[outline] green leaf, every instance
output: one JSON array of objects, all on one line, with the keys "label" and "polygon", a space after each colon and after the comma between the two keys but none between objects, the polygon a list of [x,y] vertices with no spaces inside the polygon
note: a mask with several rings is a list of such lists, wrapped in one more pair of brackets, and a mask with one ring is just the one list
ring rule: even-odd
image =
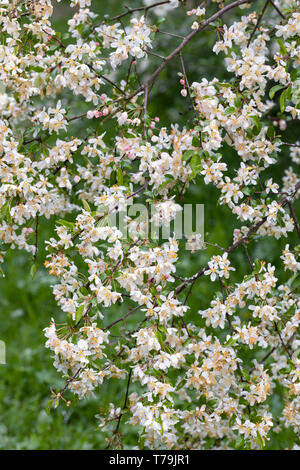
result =
[{"label": "green leaf", "polygon": [[242,436],[238,436],[238,437],[235,442],[235,447],[236,449],[241,448],[244,444],[244,437]]},{"label": "green leaf", "polygon": [[259,432],[257,430],[257,433],[256,440],[258,444],[260,449],[262,450],[264,447],[264,443],[262,438]]},{"label": "green leaf", "polygon": [[113,170],[110,175],[110,184],[111,186],[115,184],[116,184],[117,178],[117,172],[114,170]]},{"label": "green leaf", "polygon": [[257,128],[258,131],[262,130],[261,129],[261,123],[258,116],[256,115],[251,115],[250,118],[254,123],[256,128]]},{"label": "green leaf", "polygon": [[155,333],[155,335],[159,342],[162,348],[164,345],[164,343],[162,335],[158,329]]},{"label": "green leaf", "polygon": [[230,419],[229,421],[229,425],[231,428],[234,424],[236,420],[236,415],[233,414]]},{"label": "green leaf", "polygon": [[30,71],[31,70],[32,70],[38,73],[43,72],[44,70],[44,68],[39,66],[31,65],[28,67]]},{"label": "green leaf", "polygon": [[246,381],[250,382],[251,379],[249,374],[248,370],[244,369],[241,372],[243,377]]},{"label": "green leaf", "polygon": [[236,343],[237,342],[237,338],[235,338],[231,337],[231,339],[230,337],[228,341],[225,341],[227,342],[223,345],[226,347],[229,347]]},{"label": "green leaf", "polygon": [[199,155],[200,154],[194,154],[191,160],[190,165],[193,172],[199,170],[200,172],[201,168],[201,159]]},{"label": "green leaf", "polygon": [[283,86],[285,85],[276,85],[274,86],[270,89],[269,94],[270,99],[273,99],[274,95],[275,97],[276,92],[285,87]]},{"label": "green leaf", "polygon": [[236,110],[234,107],[229,107],[225,110],[224,114],[227,115],[234,113]]},{"label": "green leaf", "polygon": [[117,181],[119,186],[122,186],[123,184],[123,172],[120,167],[119,169],[118,167],[117,172]]},{"label": "green leaf", "polygon": [[161,435],[165,434],[164,433],[164,431],[162,421],[161,415],[159,415],[158,419],[157,417],[157,421],[160,425],[161,427]]},{"label": "green leaf", "polygon": [[290,78],[293,83],[297,78],[299,73],[298,69],[293,69],[290,73]]},{"label": "green leaf", "polygon": [[276,38],[277,43],[278,43],[280,48],[280,52],[282,55],[286,55],[287,54],[287,50],[282,40],[278,38]]},{"label": "green leaf", "polygon": [[83,304],[79,306],[76,312],[75,319],[76,323],[78,323],[82,317],[83,316],[84,308],[85,308],[84,304]]},{"label": "green leaf", "polygon": [[269,126],[268,130],[267,131],[267,136],[271,139],[273,139],[275,137],[276,133],[274,126]]},{"label": "green leaf", "polygon": [[85,296],[89,295],[89,293],[86,287],[84,286],[83,285],[80,289],[81,294],[83,294]]},{"label": "green leaf", "polygon": [[285,89],[282,93],[280,99],[280,108],[281,112],[284,112],[286,108],[287,95],[289,90],[287,89]]},{"label": "green leaf", "polygon": [[234,105],[237,107],[235,108],[240,108],[242,103],[241,104],[241,99],[238,97],[234,99]]},{"label": "green leaf", "polygon": [[87,212],[91,212],[91,209],[87,201],[83,199],[82,198],[82,203],[83,207]]},{"label": "green leaf", "polygon": [[67,228],[73,229],[74,225],[74,224],[75,223],[71,222],[61,219],[60,219],[56,222],[60,225],[62,225],[66,227]]},{"label": "green leaf", "polygon": [[56,409],[58,407],[59,403],[59,398],[56,398],[54,401],[54,409]]},{"label": "green leaf", "polygon": [[192,140],[192,145],[195,147],[199,147],[201,146],[201,142],[199,138],[199,137],[194,136]]},{"label": "green leaf", "polygon": [[48,416],[50,413],[53,402],[52,398],[51,400],[48,401],[46,405],[45,410]]},{"label": "green leaf", "polygon": [[195,151],[191,150],[187,150],[189,151],[185,151],[182,156],[182,161],[188,161],[195,153]]},{"label": "green leaf", "polygon": [[31,279],[35,279],[34,278],[36,274],[37,268],[36,263],[34,263],[31,267],[30,271],[30,275]]},{"label": "green leaf", "polygon": [[183,379],[178,383],[177,388],[177,390],[179,390],[185,385],[186,381],[187,380]]},{"label": "green leaf", "polygon": [[253,272],[255,274],[259,274],[259,272],[261,268],[261,261],[258,259],[256,259],[254,263],[254,267]]}]

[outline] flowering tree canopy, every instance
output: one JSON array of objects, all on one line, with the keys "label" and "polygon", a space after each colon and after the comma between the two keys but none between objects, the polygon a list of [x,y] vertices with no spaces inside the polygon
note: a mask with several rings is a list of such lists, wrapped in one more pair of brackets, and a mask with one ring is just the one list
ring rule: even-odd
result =
[{"label": "flowering tree canopy", "polygon": [[[55,279],[52,292],[63,314],[63,323],[53,317],[45,327],[46,344],[54,358],[54,365],[66,382],[64,388],[53,392],[46,409],[73,405],[73,396],[83,399],[94,393],[100,400],[102,384],[117,379],[122,385],[122,399],[112,396],[109,409],[99,409],[100,432],[107,432],[108,448],[123,447],[122,424],[129,423],[136,431],[136,446],[141,449],[248,449],[265,448],[271,434],[290,428],[295,448],[299,443],[300,419],[300,308],[298,274],[300,266],[300,229],[296,214],[300,185],[300,142],[292,138],[300,115],[300,12],[298,0],[240,0],[192,2],[176,0],[131,2],[134,6],[121,6],[118,16],[97,17],[89,0],[70,0],[73,14],[67,21],[68,33],[53,30],[51,0],[0,0],[1,43],[0,50],[0,173],[0,217],[1,261],[5,262],[6,252],[16,248],[30,252],[32,283],[39,265],[37,252],[42,242],[46,247],[44,265]],[[214,187],[214,203],[232,214],[233,225],[226,228],[231,243],[222,247],[216,234],[210,243],[200,232],[179,240],[173,233],[166,240],[152,232],[153,223],[158,229],[168,226],[183,209],[185,195],[191,187]],[[206,53],[219,59],[212,78],[199,72],[196,81],[191,81],[186,50],[197,45],[201,37],[208,44]],[[170,66],[178,67],[173,79],[178,92],[169,125],[163,126],[155,90],[162,86]],[[272,265],[264,251],[254,251],[264,239],[275,239],[281,264]],[[206,305],[190,305],[190,299],[201,284],[213,283]],[[176,267],[188,252],[199,268],[183,277]],[[55,221],[55,230],[47,241],[39,238],[39,227],[44,219]],[[145,217],[126,210],[138,204],[145,205]],[[275,182],[274,169],[282,164],[281,181]],[[181,29],[171,29],[174,18],[179,18]],[[188,117],[177,119],[182,109],[187,109]],[[274,412],[273,404],[280,399],[280,412]],[[170,32],[164,30],[162,18],[167,18]],[[202,262],[201,252],[210,253],[207,262]]]}]

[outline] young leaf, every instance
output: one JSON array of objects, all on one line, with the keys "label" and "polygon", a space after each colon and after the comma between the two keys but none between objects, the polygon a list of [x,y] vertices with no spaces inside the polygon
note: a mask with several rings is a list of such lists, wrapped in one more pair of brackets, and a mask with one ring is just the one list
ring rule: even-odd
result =
[{"label": "young leaf", "polygon": [[277,92],[278,91],[283,88],[284,88],[284,85],[276,85],[274,86],[270,89],[269,94],[270,99],[274,99],[273,98]]},{"label": "young leaf", "polygon": [[53,402],[52,398],[51,400],[48,401],[46,405],[45,410],[48,416],[50,413]]},{"label": "young leaf", "polygon": [[77,324],[80,320],[82,318],[85,306],[84,304],[83,304],[79,306],[76,312],[75,319],[75,320]]},{"label": "young leaf", "polygon": [[37,268],[36,263],[32,264],[30,271],[30,275],[31,279],[35,279],[34,278],[36,274]]}]

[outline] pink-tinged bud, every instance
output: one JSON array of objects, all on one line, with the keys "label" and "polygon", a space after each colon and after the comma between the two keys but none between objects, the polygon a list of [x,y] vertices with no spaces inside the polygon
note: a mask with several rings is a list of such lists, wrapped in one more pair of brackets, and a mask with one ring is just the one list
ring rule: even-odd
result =
[{"label": "pink-tinged bud", "polygon": [[182,89],[181,91],[181,95],[184,97],[188,96],[187,95],[187,90],[186,89]]},{"label": "pink-tinged bud", "polygon": [[159,122],[160,121],[159,117],[156,117],[154,118],[155,122]]},{"label": "pink-tinged bud", "polygon": [[127,145],[129,146],[127,146],[124,148],[125,152],[129,151],[131,148],[131,146]]},{"label": "pink-tinged bud", "polygon": [[96,116],[98,118],[100,118],[102,116],[102,112],[101,111],[97,111]]},{"label": "pink-tinged bud", "polygon": [[136,63],[136,60],[133,60],[132,63],[134,65],[136,65],[137,61]]},{"label": "pink-tinged bud", "polygon": [[156,142],[158,141],[158,137],[154,135],[151,137],[151,141],[155,143]]},{"label": "pink-tinged bud", "polygon": [[279,121],[279,127],[281,131],[282,131],[286,130],[287,126],[287,124],[285,120],[281,119]]},{"label": "pink-tinged bud", "polygon": [[105,100],[106,99],[106,95],[105,94],[101,94],[100,97],[101,100]]},{"label": "pink-tinged bud", "polygon": [[92,119],[94,116],[94,111],[93,110],[89,110],[86,115],[88,119]]},{"label": "pink-tinged bud", "polygon": [[277,126],[278,124],[278,122],[277,121],[273,121],[272,125],[273,123],[273,126]]},{"label": "pink-tinged bud", "polygon": [[183,79],[181,79],[180,82],[181,85],[185,85],[185,80]]},{"label": "pink-tinged bud", "polygon": [[29,234],[33,232],[34,231],[33,228],[29,227],[25,228],[25,233]]},{"label": "pink-tinged bud", "polygon": [[107,108],[104,108],[102,112],[102,113],[104,116],[108,115],[109,112]]},{"label": "pink-tinged bud", "polygon": [[156,289],[159,293],[162,289],[162,286],[157,286],[157,289]]},{"label": "pink-tinged bud", "polygon": [[75,175],[74,178],[74,182],[77,183],[81,180],[81,177],[79,175]]},{"label": "pink-tinged bud", "polygon": [[94,43],[97,45],[95,46],[99,46],[99,42]]}]

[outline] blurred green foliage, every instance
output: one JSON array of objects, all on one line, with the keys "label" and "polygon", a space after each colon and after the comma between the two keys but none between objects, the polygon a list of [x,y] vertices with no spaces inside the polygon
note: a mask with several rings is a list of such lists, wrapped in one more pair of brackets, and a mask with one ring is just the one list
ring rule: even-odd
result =
[{"label": "blurred green foliage", "polygon": [[[54,226],[54,220],[40,222],[38,262],[38,272],[33,281],[30,276],[31,256],[15,250],[7,256],[4,267],[5,277],[0,280],[0,300],[1,316],[0,339],[6,342],[6,365],[0,365],[0,449],[103,449],[106,445],[104,433],[98,429],[95,417],[100,408],[106,408],[111,400],[118,406],[123,404],[125,381],[113,381],[104,384],[93,398],[76,402],[72,394],[65,394],[73,403],[69,408],[64,403],[47,415],[44,408],[50,397],[50,387],[58,391],[65,384],[52,365],[51,353],[44,347],[45,340],[43,331],[52,317],[58,322],[64,320],[64,316],[55,303],[50,287],[54,280],[47,273],[43,266],[45,255],[42,242],[49,238]],[[151,92],[149,103],[149,114],[160,116],[161,126],[169,126],[172,121],[183,127],[193,117],[188,100],[182,100],[177,74],[180,70],[179,59],[174,59],[157,80]],[[199,177],[185,195],[183,203],[196,203],[205,204],[205,225],[206,241],[226,247],[232,243],[232,229],[235,225],[235,218],[227,207],[216,206],[218,191],[210,185],[205,185]],[[189,82],[217,76],[220,80],[229,77],[223,66],[221,54],[217,56],[210,52],[216,39],[215,32],[211,30],[203,33],[188,45],[184,57]],[[187,302],[190,307],[186,317],[188,323],[191,319],[197,324],[201,324],[196,311],[207,308],[217,286],[203,277],[194,284],[192,294]],[[188,251],[182,251],[177,273],[181,276],[189,276],[200,270],[216,249],[210,248],[193,254]],[[281,266],[278,246],[285,246],[285,240],[279,241],[266,237],[253,247],[249,247],[251,259],[266,259],[276,266]],[[69,1],[63,1],[58,5],[55,1],[53,21],[55,29],[63,34],[66,30],[66,17],[70,16]],[[105,1],[93,0],[92,9],[99,14],[99,20],[106,12],[112,17],[122,11],[122,2],[115,0]],[[238,281],[250,270],[243,251],[241,247],[231,255],[232,265],[236,268],[231,281]],[[162,25],[162,30],[186,35],[186,27],[181,20],[182,13],[174,9]],[[287,152],[282,152],[277,164],[264,174],[265,179],[271,176],[279,184],[285,167],[289,166]],[[293,431],[287,430],[279,435],[274,435],[266,448],[281,449],[289,447],[293,439]],[[156,52],[165,56],[172,51],[180,39],[161,35]],[[137,431],[127,424],[124,418],[120,429],[124,434],[125,448],[135,444]],[[223,151],[225,161],[230,162],[230,167],[237,167],[239,162],[237,155],[228,148]],[[121,316],[122,312],[127,312],[126,307],[114,307],[107,312],[108,323]],[[284,141],[294,141],[298,130],[294,124],[284,134]],[[273,411],[277,416],[281,409],[279,389],[271,403]],[[129,329],[143,318],[143,312],[138,312],[128,319]],[[73,134],[84,138],[84,127],[78,122],[73,124]],[[130,8],[140,5],[140,1],[126,1]],[[159,58],[151,57],[152,69],[159,64]],[[108,122],[105,129],[109,138],[113,125]],[[110,330],[112,335],[120,331],[119,325]],[[191,1],[189,7],[197,6],[199,2]],[[285,274],[281,269],[280,275],[284,280]],[[299,211],[299,202],[294,208]],[[225,329],[224,337],[230,332]]]}]

